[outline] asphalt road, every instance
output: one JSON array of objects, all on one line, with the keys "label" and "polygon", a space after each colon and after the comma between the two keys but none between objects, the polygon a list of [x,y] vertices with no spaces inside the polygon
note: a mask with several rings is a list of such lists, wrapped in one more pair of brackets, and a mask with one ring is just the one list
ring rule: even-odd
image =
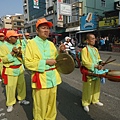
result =
[{"label": "asphalt road", "polygon": [[[57,105],[58,114],[57,116],[57,120],[120,120],[120,83],[118,82],[113,82],[106,80],[106,82],[105,84],[101,84],[101,92],[100,101],[104,103],[104,105],[105,106],[101,107],[94,105],[90,105],[90,112],[88,113],[84,111],[82,106],[81,103],[82,87],[81,74],[79,70],[80,69],[75,69],[71,74],[67,75],[62,75],[62,80],[63,80],[62,84],[58,86]],[[30,77],[29,72],[25,72],[26,83],[27,87],[27,95],[26,99],[29,100],[30,100],[31,104],[26,106],[23,106],[18,103],[17,102],[14,106],[14,110],[10,113],[7,113],[6,111],[5,100],[5,92],[4,88],[0,82],[0,120],[32,120],[32,94],[30,81]],[[112,59],[116,59],[116,61],[109,64],[105,66],[107,69],[116,70],[120,70],[120,53],[102,52],[100,52],[101,57],[104,61],[105,60],[110,56],[112,56]]]}]

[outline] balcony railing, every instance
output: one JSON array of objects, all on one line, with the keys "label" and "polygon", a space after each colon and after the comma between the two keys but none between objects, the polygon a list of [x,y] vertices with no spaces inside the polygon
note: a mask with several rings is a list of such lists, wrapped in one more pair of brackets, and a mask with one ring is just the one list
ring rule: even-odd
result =
[{"label": "balcony railing", "polygon": [[63,25],[63,26],[67,28],[76,27],[80,25],[80,21],[74,21],[76,22],[67,23]]}]

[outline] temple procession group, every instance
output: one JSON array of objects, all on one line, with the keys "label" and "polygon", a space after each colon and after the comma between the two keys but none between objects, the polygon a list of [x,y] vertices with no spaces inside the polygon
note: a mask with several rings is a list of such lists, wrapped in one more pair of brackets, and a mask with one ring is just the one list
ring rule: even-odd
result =
[{"label": "temple procession group", "polygon": [[[13,30],[8,30],[6,34],[0,33],[0,61],[1,79],[5,86],[6,94],[6,100],[7,112],[12,112],[15,104],[18,102],[21,104],[26,105],[31,104],[30,102],[26,100],[26,85],[25,81],[24,72],[27,69],[31,71],[31,85],[32,89],[33,107],[33,120],[55,120],[56,118],[57,113],[56,102],[57,90],[57,86],[62,82],[60,74],[55,65],[57,63],[56,59],[59,54],[63,54],[61,52],[65,51],[64,43],[60,45],[59,49],[57,49],[53,42],[50,41],[46,38],[49,38],[50,30],[50,29],[53,25],[52,23],[48,21],[44,18],[40,18],[36,23],[36,31],[37,35],[33,39],[29,40],[29,33],[25,33],[25,37],[23,40],[23,36],[22,34],[18,34]],[[98,49],[94,47],[95,41],[95,36],[92,34],[87,34],[86,38],[87,44],[87,46],[82,49],[81,54],[81,61],[82,66],[83,66],[94,73],[104,73],[107,71],[103,71],[103,66],[100,64],[102,61],[99,54]],[[99,106],[104,106],[102,105],[104,104],[99,101],[100,95],[100,78],[97,77],[85,76],[84,73],[82,79],[83,79],[82,102],[83,109],[87,112],[89,112],[89,107],[91,104],[95,104]],[[17,93],[17,99],[16,96],[16,91]],[[6,38],[6,40],[3,39]]]}]

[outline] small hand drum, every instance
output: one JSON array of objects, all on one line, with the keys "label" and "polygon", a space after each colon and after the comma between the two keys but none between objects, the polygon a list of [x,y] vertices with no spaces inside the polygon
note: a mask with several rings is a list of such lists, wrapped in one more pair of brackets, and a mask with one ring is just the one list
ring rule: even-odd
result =
[{"label": "small hand drum", "polygon": [[120,82],[120,71],[115,70],[111,70],[107,73],[106,78],[109,80],[115,82]]}]

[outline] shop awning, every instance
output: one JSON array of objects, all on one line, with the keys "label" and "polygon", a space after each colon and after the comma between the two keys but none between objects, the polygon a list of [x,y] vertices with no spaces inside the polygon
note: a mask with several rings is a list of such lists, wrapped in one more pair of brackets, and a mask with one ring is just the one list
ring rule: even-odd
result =
[{"label": "shop awning", "polygon": [[81,33],[92,32],[96,30],[96,29],[92,30],[89,30],[76,32],[76,34]]}]

